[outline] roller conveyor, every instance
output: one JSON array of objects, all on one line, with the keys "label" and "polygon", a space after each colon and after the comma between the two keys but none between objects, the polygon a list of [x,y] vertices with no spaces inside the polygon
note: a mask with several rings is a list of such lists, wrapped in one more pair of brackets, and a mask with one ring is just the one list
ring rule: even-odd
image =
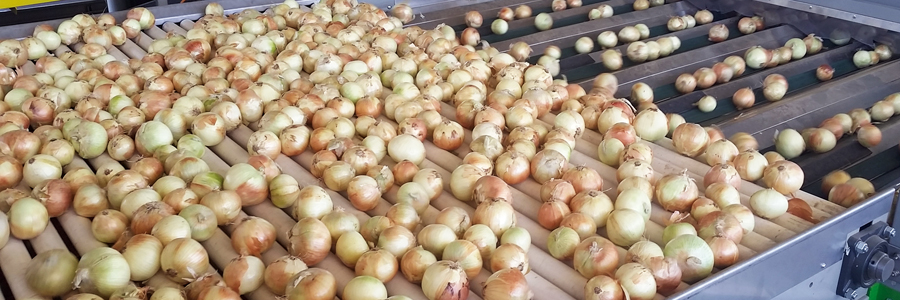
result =
[{"label": "roller conveyor", "polygon": [[[634,83],[643,82],[654,88],[655,102],[663,112],[682,114],[687,121],[720,128],[727,137],[736,132],[749,132],[759,140],[761,152],[772,150],[772,137],[778,129],[816,127],[824,118],[856,108],[866,109],[885,96],[900,91],[900,62],[892,59],[864,69],[857,69],[850,59],[856,49],[868,47],[857,40],[841,47],[826,41],[822,52],[772,68],[756,70],[748,68],[745,73],[729,82],[683,95],[674,89],[675,77],[743,53],[752,46],[780,47],[790,38],[803,38],[807,33],[790,24],[772,22],[759,32],[743,35],[736,28],[742,13],[733,10],[715,11],[713,23],[670,33],[665,26],[670,16],[692,14],[705,7],[684,0],[634,12],[631,0],[584,1],[582,7],[552,12],[548,1],[500,0],[451,3],[441,1],[413,2],[417,18],[407,25],[430,29],[442,23],[461,31],[465,26],[463,14],[474,9],[484,16],[480,37],[502,51],[519,41],[527,42],[534,51],[528,61],[534,63],[546,47],[554,45],[562,49],[560,76],[589,89],[594,76],[606,72],[597,45],[591,53],[576,54],[573,42],[584,35],[595,40],[598,33],[640,23],[650,27],[650,41],[667,36],[679,36],[683,45],[669,56],[635,65],[624,57],[622,69],[610,72],[619,77],[618,97],[627,98]],[[836,299],[835,290],[848,237],[868,222],[881,220],[893,223],[894,185],[900,182],[900,152],[896,149],[900,130],[900,117],[877,125],[882,131],[885,140],[877,147],[863,148],[853,136],[843,136],[833,151],[821,154],[807,153],[793,160],[804,168],[807,177],[802,192],[795,195],[808,202],[821,222],[815,225],[789,214],[769,221],[756,217],[757,228],[742,240],[740,262],[694,284],[682,283],[677,293],[668,297],[657,295],[656,299],[717,299],[725,297],[761,299]],[[530,179],[513,187],[520,226],[531,231],[533,246],[529,253],[533,271],[526,276],[538,299],[583,299],[584,278],[572,269],[571,261],[558,261],[548,255],[545,242],[549,232],[533,221],[537,216],[539,184]],[[0,253],[0,299],[20,299],[34,295],[21,280],[25,265],[35,254],[59,247],[80,255],[102,244],[90,235],[90,221],[69,211],[53,222],[39,238],[26,241],[12,240]],[[108,50],[119,60],[144,57],[152,39],[165,38],[167,34],[184,34],[202,14],[206,1],[153,8],[158,24],[124,45]],[[844,169],[853,176],[871,180],[879,192],[866,201],[846,210],[828,200],[820,189],[821,178],[834,169]],[[204,159],[213,171],[224,173],[230,165],[247,161],[245,146],[254,128],[251,124],[230,132],[224,143],[208,148]],[[676,154],[668,138],[655,143],[653,166],[659,176],[686,171],[693,178],[701,180],[708,167],[705,162]],[[294,222],[289,211],[279,209],[269,203],[245,208],[241,214],[264,217],[275,225],[279,233],[274,247],[262,255],[266,263],[286,254],[291,245],[286,234]],[[506,35],[491,34],[489,26],[502,6],[513,8],[522,4],[531,6],[534,15],[545,11],[555,19],[553,29],[542,31],[535,30],[533,18],[511,21]],[[603,133],[589,132],[580,139],[569,163],[596,168],[608,186],[615,186],[615,169],[596,161],[596,150]],[[423,166],[434,168],[446,179],[465,154],[469,139],[459,151],[447,152],[426,141],[427,159]],[[236,256],[228,244],[233,226],[224,226],[204,245],[210,252],[211,271],[216,272]],[[301,180],[301,184],[315,182],[311,171],[312,152],[293,157],[280,156],[276,161],[286,173]],[[791,87],[783,100],[769,103],[761,95],[762,78],[773,73],[785,75]],[[376,209],[365,213],[352,209],[345,193],[330,192],[336,206],[348,207],[361,221],[384,213],[396,200],[396,187],[385,195]],[[444,207],[461,206],[471,214],[474,207],[454,199],[445,183],[445,193],[430,206],[423,218],[423,225]],[[420,289],[399,274],[386,285],[390,294],[405,294],[415,299],[424,299]],[[751,87],[757,95],[756,106],[738,112],[729,98],[737,89]],[[658,243],[668,214],[654,203],[653,213],[645,237]],[[237,1],[219,1],[230,14],[247,8],[263,11],[272,5],[270,0]],[[318,266],[351,278],[353,272],[332,253]],[[30,35],[35,23],[0,28],[0,38],[18,38]],[[601,3],[614,6],[614,17],[588,21],[587,12]],[[708,29],[715,24],[724,24],[731,30],[727,40],[717,43],[708,41]],[[717,109],[709,113],[700,112],[692,105],[705,94],[719,99]],[[826,62],[835,68],[834,80],[820,83],[815,77],[815,68]],[[491,274],[484,268],[474,280],[469,299],[482,299],[481,283]],[[77,160],[70,167],[96,168],[112,159],[104,157],[88,161]],[[762,185],[744,182],[740,191],[743,202]],[[245,297],[249,299],[271,299],[275,296],[263,287]],[[147,285],[159,287],[174,284],[159,273]],[[445,103],[441,114],[453,118],[455,109]],[[553,114],[541,120],[552,125]],[[623,53],[628,44],[615,47]],[[383,9],[392,5],[374,2]],[[124,12],[114,13],[117,18],[124,18]],[[347,283],[339,280],[339,291]]]}]

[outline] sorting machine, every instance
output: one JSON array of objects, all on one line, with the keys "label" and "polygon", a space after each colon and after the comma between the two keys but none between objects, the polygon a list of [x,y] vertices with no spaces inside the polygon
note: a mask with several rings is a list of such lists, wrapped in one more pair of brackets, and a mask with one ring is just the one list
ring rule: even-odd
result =
[{"label": "sorting machine", "polygon": [[[889,94],[900,92],[900,60],[893,59],[859,70],[851,60],[855,51],[883,44],[900,53],[900,3],[890,0],[725,0],[692,0],[672,1],[640,11],[633,10],[633,0],[583,0],[581,7],[552,12],[549,0],[409,0],[416,16],[408,25],[430,29],[444,23],[459,31],[465,28],[464,13],[478,10],[489,25],[502,7],[531,6],[534,15],[545,12],[554,18],[552,30],[537,31],[533,18],[511,21],[507,34],[495,35],[487,25],[480,28],[481,39],[503,51],[519,40],[528,43],[534,51],[529,61],[534,63],[546,47],[554,45],[562,49],[559,77],[582,85],[589,91],[594,77],[607,71],[616,75],[620,84],[617,97],[627,98],[632,85],[641,81],[653,87],[656,105],[664,112],[681,114],[687,121],[720,128],[727,137],[739,131],[755,135],[763,152],[774,148],[773,136],[777,130],[814,127],[828,117],[857,108],[866,109]],[[900,238],[896,238],[898,187],[900,183],[900,116],[875,125],[881,129],[884,139],[879,146],[865,148],[851,135],[842,137],[833,151],[819,154],[807,153],[792,159],[804,169],[806,181],[797,196],[811,204],[817,225],[789,215],[770,220],[757,219],[757,228],[742,241],[740,262],[696,283],[683,286],[667,299],[800,299],[883,298],[866,292],[873,284],[900,291]],[[801,38],[813,33],[825,39],[822,52],[769,69],[747,69],[745,74],[726,83],[683,95],[675,90],[675,77],[718,62],[731,55],[742,55],[750,46],[781,47],[789,38]],[[579,54],[573,49],[576,39],[586,36],[595,39],[598,33],[640,23],[648,25],[651,41],[664,36],[678,36],[683,45],[668,57],[637,64],[624,59],[624,67],[614,71],[603,68],[599,46],[590,53]],[[99,242],[73,238],[75,231],[89,230],[89,221],[70,212],[56,220],[43,236],[31,241],[13,241],[0,252],[1,257],[21,257],[20,261],[1,260],[0,298],[21,298],[23,266],[35,252],[48,247],[64,247],[80,254]],[[120,59],[142,58],[154,38],[164,38],[168,34],[184,34],[202,14],[207,1],[152,7],[157,25],[109,52]],[[853,207],[845,208],[830,202],[821,189],[821,178],[837,168],[871,181],[878,192]],[[537,300],[561,295],[568,299],[581,299],[584,279],[573,272],[570,263],[561,262],[533,271],[528,281],[549,284],[535,289]],[[686,171],[692,178],[701,179],[709,167],[703,162],[675,153],[669,139],[655,142],[653,168],[663,174]],[[737,111],[730,99],[736,90],[750,86],[761,100],[763,77],[776,73],[786,76],[790,87],[783,100],[775,102],[759,101],[751,108]],[[243,149],[249,135],[248,127],[233,131],[223,144],[212,147],[205,157],[212,169],[224,172],[230,164],[241,162]],[[596,132],[587,132],[578,142],[571,163],[596,168],[608,182],[612,169],[596,161],[596,150],[602,136]],[[714,22],[675,32],[668,32],[666,24],[670,17],[689,14],[706,8],[714,13]],[[277,159],[285,173],[311,180],[308,153],[298,157]],[[265,10],[273,5],[273,0],[219,0],[228,14],[246,9]],[[281,210],[270,208],[245,208],[245,213],[265,217],[278,227],[293,221]],[[740,34],[736,26],[741,16],[763,16],[766,28],[751,34]],[[656,206],[646,234],[650,240],[659,240],[667,214]],[[30,35],[36,23],[0,27],[0,38],[21,38]],[[533,225],[534,254],[528,257],[550,259],[545,252],[546,230]],[[446,179],[459,161],[433,160],[432,151],[442,151],[430,145],[427,164],[442,171]],[[714,43],[707,38],[710,26],[724,23],[731,33],[726,41]],[[610,4],[616,13],[610,18],[589,20],[587,11],[601,4]],[[704,113],[692,105],[706,94],[719,99],[715,111]],[[532,180],[514,187],[518,196],[535,200],[537,183]],[[815,69],[826,62],[835,68],[834,78],[823,83],[816,79]],[[537,203],[517,204],[520,218],[535,219]],[[744,200],[761,186],[744,181],[741,190]],[[213,266],[220,265],[235,253],[215,254],[210,248]],[[326,260],[323,267],[338,272],[352,272],[343,265]],[[828,37],[852,36],[850,43],[836,46]],[[368,1],[388,11],[396,3],[391,1]],[[271,295],[263,291],[246,296],[250,299],[266,299]],[[436,209],[462,203],[448,201],[431,203]],[[76,165],[95,167],[103,161],[76,161]],[[387,288],[403,284],[404,278],[397,276]],[[228,227],[216,234],[220,241],[227,238]],[[444,114],[452,117],[453,108],[445,105]],[[80,44],[56,51],[76,50]],[[42,22],[56,26],[61,20]],[[112,14],[124,19],[124,11]],[[552,123],[552,115],[542,120]],[[624,52],[626,45],[615,47]],[[33,72],[33,64],[24,68]]]}]

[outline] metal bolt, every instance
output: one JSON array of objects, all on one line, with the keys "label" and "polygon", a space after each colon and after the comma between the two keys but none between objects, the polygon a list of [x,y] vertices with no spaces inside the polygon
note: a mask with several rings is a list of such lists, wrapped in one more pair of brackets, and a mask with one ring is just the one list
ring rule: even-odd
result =
[{"label": "metal bolt", "polygon": [[861,241],[857,241],[856,245],[855,243],[855,248],[857,252],[862,253],[866,253],[869,249],[868,245],[865,242]]},{"label": "metal bolt", "polygon": [[850,293],[849,298],[852,299],[856,299],[858,296],[858,294],[856,290],[854,290]]},{"label": "metal bolt", "polygon": [[824,263],[820,263],[820,267],[824,269],[825,267],[826,269],[826,264]]},{"label": "metal bolt", "polygon": [[885,235],[886,235],[889,237],[894,237],[896,233],[896,231],[894,228],[890,227],[886,227],[884,231],[885,231]]},{"label": "metal bolt", "polygon": [[852,18],[855,19],[857,18],[857,15],[852,15]]}]

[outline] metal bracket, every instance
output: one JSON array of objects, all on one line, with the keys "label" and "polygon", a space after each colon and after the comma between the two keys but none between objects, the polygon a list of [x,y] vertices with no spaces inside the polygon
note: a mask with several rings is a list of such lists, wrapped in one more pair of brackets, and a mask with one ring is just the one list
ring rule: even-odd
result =
[{"label": "metal bracket", "polygon": [[900,212],[897,211],[900,209],[900,205],[898,205],[898,200],[900,200],[900,184],[896,184],[894,187],[894,192],[891,209],[889,213],[888,219],[891,223],[890,226],[895,227],[900,226],[900,220],[897,219],[900,218]]},{"label": "metal bracket", "polygon": [[[900,247],[889,242],[896,234],[896,230],[885,223],[880,221],[865,228],[848,238],[846,251],[843,259],[841,272],[835,294],[854,300],[858,297],[857,288],[867,288],[878,282],[896,281],[900,266],[897,262],[900,258]],[[895,201],[900,193],[900,189],[895,194]]]}]

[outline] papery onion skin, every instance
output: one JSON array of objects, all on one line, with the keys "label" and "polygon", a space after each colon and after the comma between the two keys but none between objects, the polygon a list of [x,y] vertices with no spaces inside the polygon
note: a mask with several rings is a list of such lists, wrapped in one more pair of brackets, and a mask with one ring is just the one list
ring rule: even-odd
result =
[{"label": "papery onion skin", "polygon": [[533,293],[530,288],[523,273],[516,269],[505,269],[494,273],[485,281],[483,293],[485,298],[490,299],[528,300],[533,298]]},{"label": "papery onion skin", "polygon": [[469,281],[464,272],[457,262],[442,260],[428,267],[423,275],[422,291],[429,300],[460,300],[467,299],[469,292]]},{"label": "papery onion skin", "polygon": [[668,258],[675,258],[682,272],[682,280],[689,283],[696,282],[708,276],[712,270],[714,261],[714,254],[705,241],[695,235],[684,234],[676,237],[667,243],[664,249],[664,255]]},{"label": "papery onion skin", "polygon": [[33,258],[29,264],[25,272],[25,278],[30,288],[40,295],[49,297],[60,296],[72,290],[74,285],[72,283],[75,278],[78,260],[75,256],[64,249],[53,249],[48,251],[42,252]]}]

